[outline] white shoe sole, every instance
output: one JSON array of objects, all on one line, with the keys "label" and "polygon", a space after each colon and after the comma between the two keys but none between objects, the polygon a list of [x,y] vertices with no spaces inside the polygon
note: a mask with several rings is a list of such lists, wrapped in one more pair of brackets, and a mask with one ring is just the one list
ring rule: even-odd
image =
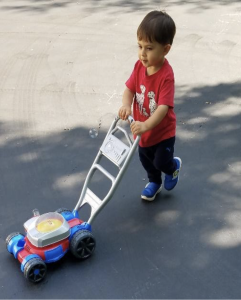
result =
[{"label": "white shoe sole", "polygon": [[157,191],[154,196],[150,198],[146,196],[142,195],[141,194],[141,199],[148,201],[153,201],[158,193],[161,192],[162,188],[162,184],[159,189]]},{"label": "white shoe sole", "polygon": [[178,175],[178,180],[176,185],[177,185],[179,181],[179,177],[182,165],[182,161],[181,158],[177,157],[173,157],[178,160],[180,164]]}]

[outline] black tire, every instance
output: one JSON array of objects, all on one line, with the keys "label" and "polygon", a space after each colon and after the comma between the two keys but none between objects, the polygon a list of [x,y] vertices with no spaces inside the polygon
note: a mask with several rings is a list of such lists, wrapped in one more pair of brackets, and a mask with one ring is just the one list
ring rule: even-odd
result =
[{"label": "black tire", "polygon": [[66,208],[60,208],[55,211],[60,214],[63,212],[68,212],[72,213],[72,211]]},{"label": "black tire", "polygon": [[25,278],[34,283],[38,283],[43,280],[46,275],[47,271],[47,267],[43,260],[40,258],[33,258],[26,263],[24,267],[24,274]]},{"label": "black tire", "polygon": [[96,243],[95,239],[91,232],[87,230],[78,230],[73,236],[70,243],[70,250],[71,252],[76,258],[81,259],[86,259],[92,255],[95,249]]},{"label": "black tire", "polygon": [[7,248],[12,238],[16,236],[21,235],[24,237],[21,233],[17,232],[16,232],[9,234],[6,239],[6,246]]}]

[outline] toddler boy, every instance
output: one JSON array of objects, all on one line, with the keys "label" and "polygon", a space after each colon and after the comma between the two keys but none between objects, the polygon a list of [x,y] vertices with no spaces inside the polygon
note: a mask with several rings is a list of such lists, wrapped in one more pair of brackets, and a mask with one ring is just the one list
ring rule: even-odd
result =
[{"label": "toddler boy", "polygon": [[139,146],[139,157],[142,164],[147,173],[149,182],[142,192],[141,198],[148,201],[153,201],[162,188],[162,173],[165,173],[164,185],[165,189],[169,191],[175,187],[179,179],[179,173],[181,168],[182,162],[179,157],[174,157],[174,148],[176,129],[176,117],[174,111],[174,76],[172,68],[165,57],[171,48],[176,31],[176,27],[174,21],[167,13],[160,11],[153,11],[148,13],[139,26],[137,31],[138,51],[139,60],[136,63],[133,71],[126,83],[126,88],[123,95],[122,106],[119,110],[119,117],[125,121],[132,112],[132,104],[133,106],[133,116],[135,120],[131,125],[131,130],[134,136],[141,135]]}]

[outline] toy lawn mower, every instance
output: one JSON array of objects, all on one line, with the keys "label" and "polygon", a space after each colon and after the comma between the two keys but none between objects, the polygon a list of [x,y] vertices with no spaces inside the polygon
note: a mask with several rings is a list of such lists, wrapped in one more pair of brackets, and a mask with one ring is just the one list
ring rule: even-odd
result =
[{"label": "toy lawn mower", "polygon": [[[81,260],[86,259],[92,255],[96,246],[96,241],[93,235],[91,225],[94,219],[112,197],[126,170],[139,142],[139,135],[133,142],[125,129],[117,125],[120,117],[116,117],[112,123],[85,180],[79,200],[73,211],[63,208],[58,209],[58,210],[40,215],[37,209],[33,211],[33,217],[24,223],[25,235],[15,232],[9,235],[6,239],[7,250],[21,263],[21,270],[29,281],[35,283],[42,281],[45,277],[47,272],[47,268],[46,264],[60,260],[69,250],[77,258]],[[89,183],[96,170],[98,170],[111,181],[111,187],[104,199],[101,199],[88,188]],[[118,173],[116,177],[112,176],[104,167],[100,165],[100,159],[104,156],[118,167]],[[79,218],[79,212],[86,203],[90,205],[91,209],[90,217],[86,223]],[[115,136],[116,132],[122,132],[127,140],[127,144]],[[128,117],[130,123],[134,121],[132,117]]]}]

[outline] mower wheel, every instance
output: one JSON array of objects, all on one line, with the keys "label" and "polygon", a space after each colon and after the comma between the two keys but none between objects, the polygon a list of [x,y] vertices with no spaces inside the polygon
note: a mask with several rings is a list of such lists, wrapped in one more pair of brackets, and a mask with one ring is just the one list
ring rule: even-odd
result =
[{"label": "mower wheel", "polygon": [[70,250],[73,255],[77,258],[82,260],[87,258],[91,256],[95,250],[96,242],[91,232],[87,230],[78,230],[73,236],[70,243]]},{"label": "mower wheel", "polygon": [[45,263],[44,262],[41,258],[32,258],[25,264],[24,269],[24,274],[25,278],[34,283],[37,283],[43,280],[47,272],[47,268]]},{"label": "mower wheel", "polygon": [[24,234],[23,236],[22,234],[18,232],[14,232],[14,233],[9,234],[6,239],[6,246],[7,248],[9,244],[13,237],[20,235],[22,235],[24,238]]}]

